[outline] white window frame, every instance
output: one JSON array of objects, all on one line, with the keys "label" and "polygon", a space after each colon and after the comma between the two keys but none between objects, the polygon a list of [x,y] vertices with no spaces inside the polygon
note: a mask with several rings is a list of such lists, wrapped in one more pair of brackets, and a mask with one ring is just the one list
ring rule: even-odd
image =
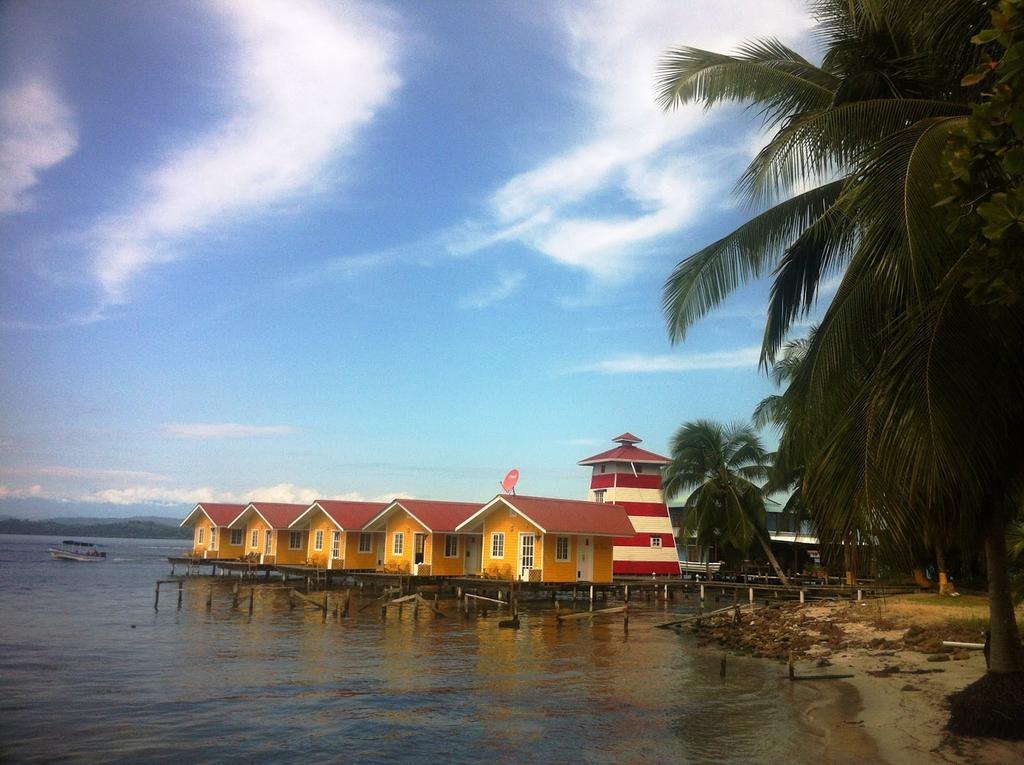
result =
[{"label": "white window frame", "polygon": [[493,532],[491,535],[491,559],[504,559],[505,541],[505,534],[502,532]]},{"label": "white window frame", "polygon": [[324,529],[316,529],[314,536],[314,551],[323,551],[324,535]]},{"label": "white window frame", "polygon": [[205,536],[205,527],[200,525],[197,529],[197,535],[196,542],[198,546],[204,544]]},{"label": "white window frame", "polygon": [[251,533],[251,542],[250,546],[258,551],[259,548],[259,529],[253,529]]},{"label": "white window frame", "polygon": [[658,548],[662,547],[662,538],[658,535],[652,535],[650,538],[650,546],[653,548]]},{"label": "white window frame", "polygon": [[360,533],[359,540],[358,552],[364,554],[373,552],[373,537],[372,533]]},{"label": "white window frame", "polygon": [[269,555],[273,554],[273,549],[274,533],[272,529],[265,529],[265,550],[264,554]]},{"label": "white window frame", "polygon": [[331,555],[332,559],[341,559],[341,531],[337,530],[332,530],[332,540]]},{"label": "white window frame", "polygon": [[594,501],[597,503],[605,503],[605,499],[606,489],[598,489],[594,491]]},{"label": "white window frame", "polygon": [[289,537],[289,550],[302,550],[302,531],[291,531]]},{"label": "white window frame", "polygon": [[459,536],[454,534],[448,534],[445,538],[444,558],[459,558]]},{"label": "white window frame", "polygon": [[[555,551],[555,558],[556,562],[566,562],[570,561],[570,553],[571,549],[570,538],[567,536],[556,536]],[[564,556],[562,552],[562,546],[564,542]]]},{"label": "white window frame", "polygon": [[244,530],[240,529],[232,529],[230,537],[230,545],[235,546],[241,546],[244,541]]},{"label": "white window frame", "polygon": [[211,525],[210,530],[210,541],[209,546],[211,550],[217,550],[217,542],[216,527]]},{"label": "white window frame", "polygon": [[393,532],[392,553],[395,556],[399,556],[404,555],[404,532]]}]

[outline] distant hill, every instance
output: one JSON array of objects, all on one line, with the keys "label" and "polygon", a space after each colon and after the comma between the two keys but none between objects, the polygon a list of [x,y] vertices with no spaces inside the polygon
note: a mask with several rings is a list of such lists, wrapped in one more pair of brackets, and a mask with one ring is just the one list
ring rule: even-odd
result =
[{"label": "distant hill", "polygon": [[0,534],[13,534],[59,536],[67,538],[80,537],[150,538],[167,539],[192,539],[192,528],[179,528],[172,519],[150,520],[120,519],[71,519],[27,520],[6,517],[0,519]]}]

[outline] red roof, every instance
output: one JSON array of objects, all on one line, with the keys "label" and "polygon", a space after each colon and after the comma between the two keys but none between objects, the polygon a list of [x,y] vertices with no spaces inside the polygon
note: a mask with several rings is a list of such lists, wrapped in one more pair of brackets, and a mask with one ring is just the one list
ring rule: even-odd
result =
[{"label": "red roof", "polygon": [[[632,462],[639,463],[668,464],[672,461],[668,458],[637,447],[628,441],[622,443],[622,445],[596,455],[587,458],[578,462],[579,465],[591,465],[606,462]],[[621,436],[617,440],[621,441]]]},{"label": "red roof", "polygon": [[274,529],[285,529],[301,514],[308,509],[309,505],[303,504],[253,502],[248,506],[256,509]]},{"label": "red roof", "polygon": [[623,443],[633,443],[633,444],[642,442],[642,439],[628,432],[623,434],[612,439],[614,442]]},{"label": "red roof", "polygon": [[412,499],[396,499],[392,504],[399,504],[423,524],[432,532],[450,532],[455,531],[456,527],[480,509],[481,503],[454,502]]},{"label": "red roof", "polygon": [[215,503],[199,503],[198,505],[209,517],[217,526],[227,526],[245,507],[245,505],[237,504]]},{"label": "red roof", "polygon": [[314,503],[322,508],[341,528],[347,530],[360,529],[383,509],[384,505],[379,502],[369,502],[326,500],[318,500]]},{"label": "red roof", "polygon": [[616,504],[516,495],[497,495],[500,499],[524,515],[547,533],[586,534],[609,536],[634,536],[636,532],[624,508]]}]

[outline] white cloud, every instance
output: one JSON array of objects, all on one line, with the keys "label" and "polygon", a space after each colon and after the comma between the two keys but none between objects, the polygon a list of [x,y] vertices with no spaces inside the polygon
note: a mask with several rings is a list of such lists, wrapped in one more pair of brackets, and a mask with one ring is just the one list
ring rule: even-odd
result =
[{"label": "white cloud", "polygon": [[151,264],[175,260],[181,240],[211,226],[259,212],[321,181],[329,164],[344,151],[352,149],[359,129],[371,121],[401,84],[396,68],[398,41],[376,12],[356,3],[330,4],[313,0],[221,0],[215,4],[235,40],[234,63],[227,81],[233,117],[171,156],[147,178],[141,204],[103,221],[96,228],[95,274],[104,292],[104,306],[123,302],[129,282]]},{"label": "white cloud", "polygon": [[32,202],[28,191],[38,184],[40,173],[65,159],[76,151],[78,144],[77,133],[70,108],[63,102],[51,84],[41,79],[31,79],[0,94],[0,213],[24,211],[31,208]]},{"label": "white cloud", "polygon": [[253,438],[259,437],[289,435],[297,432],[296,428],[285,425],[253,425],[234,423],[173,423],[163,426],[163,431],[168,435],[176,438],[200,440],[217,439]]},{"label": "white cloud", "polygon": [[760,346],[751,346],[731,350],[689,354],[642,355],[638,354],[616,357],[578,368],[576,372],[596,372],[606,374],[620,374],[653,373],[750,368],[756,368],[759,361],[761,350]]},{"label": "white cloud", "polygon": [[495,283],[465,296],[459,300],[459,306],[463,308],[482,309],[490,306],[509,298],[518,290],[525,278],[524,272],[500,274]]},{"label": "white cloud", "polygon": [[[562,15],[571,65],[579,75],[586,103],[585,118],[576,125],[577,145],[508,180],[491,197],[489,218],[471,222],[451,233],[450,249],[457,253],[472,252],[512,238],[564,265],[579,268],[602,280],[627,276],[635,269],[646,245],[689,224],[723,186],[709,164],[707,148],[687,139],[708,123],[701,106],[689,105],[666,115],[655,102],[656,61],[668,48],[684,44],[714,50],[730,50],[745,38],[774,36],[789,40],[811,27],[804,4],[795,0],[769,0],[755,4],[738,0],[702,0],[683,3],[666,0],[627,2],[609,1],[567,6]],[[753,140],[726,149],[747,160]],[[599,199],[610,194],[624,200],[613,205]]]}]

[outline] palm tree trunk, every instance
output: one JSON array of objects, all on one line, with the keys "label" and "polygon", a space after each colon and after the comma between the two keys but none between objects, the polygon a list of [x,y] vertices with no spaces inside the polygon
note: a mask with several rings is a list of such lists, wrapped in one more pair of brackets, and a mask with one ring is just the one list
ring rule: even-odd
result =
[{"label": "palm tree trunk", "polygon": [[776,574],[784,586],[789,587],[790,583],[783,571],[778,561],[774,555],[768,542],[759,534],[757,534],[758,539],[770,563],[775,570]]},{"label": "palm tree trunk", "polygon": [[995,673],[1024,672],[1024,655],[1014,611],[1007,567],[1006,532],[1006,521],[1001,513],[993,517],[986,531],[984,542],[987,566],[990,618],[990,642],[989,671]]},{"label": "palm tree trunk", "polygon": [[937,544],[935,548],[936,566],[938,571],[939,593],[941,595],[949,594],[952,590],[948,579],[945,552],[941,544]]}]

